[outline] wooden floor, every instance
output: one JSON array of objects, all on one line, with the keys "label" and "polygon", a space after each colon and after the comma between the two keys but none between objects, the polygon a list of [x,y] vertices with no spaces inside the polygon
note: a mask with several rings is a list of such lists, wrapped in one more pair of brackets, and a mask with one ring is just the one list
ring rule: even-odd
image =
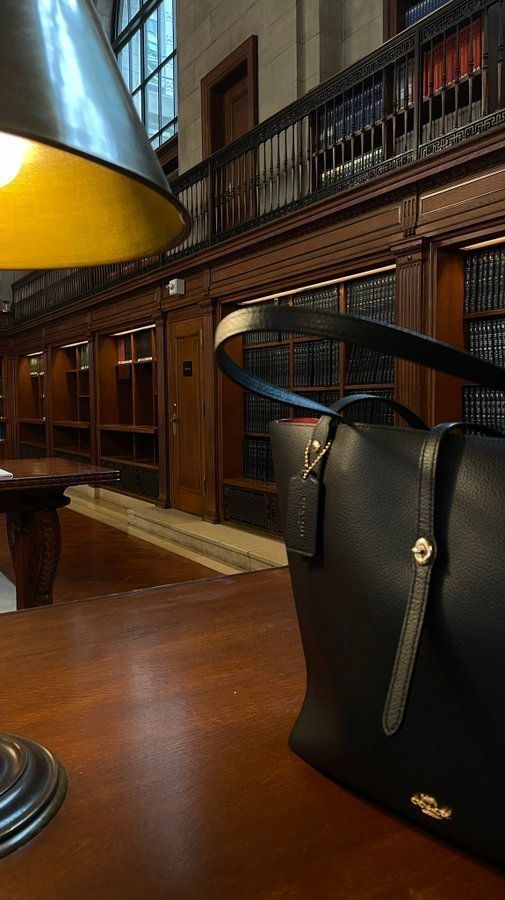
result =
[{"label": "wooden floor", "polygon": [[[113,593],[218,576],[216,572],[211,569],[118,530],[86,516],[64,509],[59,512],[62,531],[62,558],[54,590],[54,602],[73,601]],[[7,540],[4,515],[0,515],[0,570],[13,582],[14,576]]]}]

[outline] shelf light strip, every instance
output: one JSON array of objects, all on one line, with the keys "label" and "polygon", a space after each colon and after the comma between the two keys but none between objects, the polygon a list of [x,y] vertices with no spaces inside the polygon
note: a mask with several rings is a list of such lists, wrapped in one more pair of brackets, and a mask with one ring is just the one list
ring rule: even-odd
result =
[{"label": "shelf light strip", "polygon": [[505,243],[505,236],[502,237],[486,240],[476,243],[468,245],[461,247],[461,250],[466,251],[476,250],[487,247],[499,244]]},{"label": "shelf light strip", "polygon": [[112,334],[112,336],[123,336],[146,330],[153,329],[156,327],[154,323],[153,325],[149,325],[131,329],[118,332]]},{"label": "shelf light strip", "polygon": [[26,354],[27,357],[34,357],[41,356],[43,355],[43,351],[36,351],[38,352],[34,352]]},{"label": "shelf light strip", "polygon": [[70,343],[65,345],[61,345],[60,349],[74,348],[75,347],[87,345],[89,343],[86,339],[82,341],[74,342],[75,343]]},{"label": "shelf light strip", "polygon": [[279,297],[295,295],[306,291],[342,283],[363,278],[373,275],[396,270],[396,264],[391,264],[362,272],[325,281],[307,285],[298,288],[275,293],[251,300],[240,302],[238,306],[245,306],[270,300],[278,299]]}]

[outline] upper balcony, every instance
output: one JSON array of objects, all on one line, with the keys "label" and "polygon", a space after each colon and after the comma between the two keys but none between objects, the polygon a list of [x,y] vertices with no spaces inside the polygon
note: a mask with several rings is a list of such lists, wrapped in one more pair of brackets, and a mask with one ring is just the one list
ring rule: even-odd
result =
[{"label": "upper balcony", "polygon": [[292,213],[305,206],[346,191],[459,145],[505,122],[504,71],[504,0],[452,0],[366,57],[176,179],[171,187],[190,212],[193,228],[185,242],[169,254],[138,261],[93,268],[31,273],[14,284],[14,318],[18,323],[107,288],[144,271],[196,253],[212,245]]}]

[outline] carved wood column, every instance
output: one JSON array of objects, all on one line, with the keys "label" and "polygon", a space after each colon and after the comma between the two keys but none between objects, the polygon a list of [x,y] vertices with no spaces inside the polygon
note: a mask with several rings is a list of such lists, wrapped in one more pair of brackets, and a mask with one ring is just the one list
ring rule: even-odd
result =
[{"label": "carved wood column", "polygon": [[53,603],[52,591],[61,556],[61,533],[57,509],[69,505],[70,499],[61,492],[52,494],[42,495],[40,500],[26,500],[23,508],[16,508],[7,512],[6,520],[9,545],[15,574],[17,602],[17,610]]},{"label": "carved wood column", "polygon": [[[422,239],[411,239],[392,248],[396,256],[396,321],[399,326],[415,331],[429,334],[431,318],[429,298],[428,257],[428,247]],[[431,375],[424,367],[402,360],[396,360],[396,399],[418,414],[428,424],[431,417]]]}]

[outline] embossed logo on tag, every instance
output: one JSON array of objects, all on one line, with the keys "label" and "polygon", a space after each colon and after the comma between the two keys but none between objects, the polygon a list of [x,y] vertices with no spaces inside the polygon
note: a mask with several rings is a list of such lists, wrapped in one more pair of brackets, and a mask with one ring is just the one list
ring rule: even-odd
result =
[{"label": "embossed logo on tag", "polygon": [[302,555],[306,557],[312,557],[316,555],[317,547],[317,534],[320,484],[318,479],[310,475],[304,478],[301,473],[290,479],[288,494],[288,502],[285,541],[288,550]]}]

